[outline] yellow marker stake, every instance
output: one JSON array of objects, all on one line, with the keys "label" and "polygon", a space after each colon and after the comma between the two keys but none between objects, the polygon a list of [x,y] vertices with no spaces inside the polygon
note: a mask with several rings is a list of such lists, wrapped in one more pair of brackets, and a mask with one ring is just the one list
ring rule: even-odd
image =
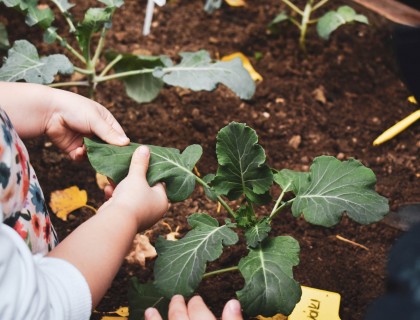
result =
[{"label": "yellow marker stake", "polygon": [[308,287],[302,286],[302,296],[300,302],[296,306],[292,313],[288,318],[288,320],[316,319],[319,320],[340,320],[339,311],[341,296],[337,293]]},{"label": "yellow marker stake", "polygon": [[301,286],[302,290],[302,294],[301,299],[294,309],[292,313],[289,317],[280,314],[270,317],[257,316],[257,320],[302,320],[306,319],[329,320],[340,320],[339,312],[341,296],[337,293],[313,288],[309,287]]},{"label": "yellow marker stake", "polygon": [[373,143],[373,145],[378,145],[384,142],[389,140],[395,136],[400,133],[416,121],[420,119],[420,111],[419,109],[402,120],[396,123],[395,125],[388,129],[379,136]]}]

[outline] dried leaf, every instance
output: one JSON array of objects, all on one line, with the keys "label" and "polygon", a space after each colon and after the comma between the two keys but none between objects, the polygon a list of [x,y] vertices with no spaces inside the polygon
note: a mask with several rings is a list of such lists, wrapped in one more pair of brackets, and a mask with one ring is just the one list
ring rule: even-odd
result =
[{"label": "dried leaf", "polygon": [[261,75],[257,72],[256,72],[248,58],[240,52],[237,52],[232,54],[222,57],[221,61],[227,61],[232,60],[236,58],[240,58],[242,62],[243,66],[248,72],[253,80],[256,81],[262,81],[263,79]]},{"label": "dried leaf", "polygon": [[177,226],[174,232],[171,227],[168,223],[164,222],[161,223],[168,228],[170,232],[167,234],[165,236],[166,239],[171,241],[175,241],[179,240],[176,238],[180,236],[180,233],[178,232],[180,228],[181,227]]},{"label": "dried leaf", "polygon": [[239,7],[247,5],[245,4],[247,3],[243,0],[225,0],[227,4],[233,7]]},{"label": "dried leaf", "polygon": [[126,260],[130,263],[137,263],[144,268],[145,264],[146,258],[154,258],[157,254],[155,249],[150,243],[149,239],[146,235],[136,234],[134,241],[133,239],[133,244],[132,249],[128,255],[126,256]]},{"label": "dried leaf", "polygon": [[104,190],[105,187],[110,184],[107,177],[106,176],[99,173],[96,173],[96,182],[98,186],[101,190]]},{"label": "dried leaf", "polygon": [[67,216],[73,211],[82,207],[86,206],[87,202],[87,192],[84,190],[80,190],[77,186],[73,186],[63,190],[58,190],[51,193],[51,199],[49,204],[52,210],[56,215],[59,218],[67,222]]},{"label": "dried leaf", "polygon": [[115,313],[122,317],[128,317],[129,315],[129,311],[128,307],[121,307],[119,308],[115,311],[113,312]]}]

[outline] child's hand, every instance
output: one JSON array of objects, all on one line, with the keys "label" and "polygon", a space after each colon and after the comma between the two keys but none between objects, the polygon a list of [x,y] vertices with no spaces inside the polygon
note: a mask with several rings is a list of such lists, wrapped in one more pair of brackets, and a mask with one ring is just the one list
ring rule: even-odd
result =
[{"label": "child's hand", "polygon": [[[208,308],[200,296],[194,296],[186,305],[184,298],[180,295],[175,295],[171,300],[169,305],[168,318],[170,320],[214,320],[216,319],[212,312]],[[242,320],[241,307],[237,300],[231,300],[226,303],[221,318],[223,320]],[[145,320],[163,320],[156,308],[148,308],[145,312]]]},{"label": "child's hand", "polygon": [[101,207],[101,209],[110,206],[114,206],[119,213],[124,214],[135,215],[136,221],[139,229],[144,230],[149,228],[159,220],[168,209],[168,201],[164,187],[160,182],[151,188],[146,179],[146,174],[148,167],[150,155],[149,149],[145,146],[140,146],[133,154],[129,171],[127,177],[119,183],[113,191],[111,198]]},{"label": "child's hand", "polygon": [[85,156],[85,149],[83,146],[83,137],[95,135],[108,143],[121,146],[129,144],[129,140],[118,122],[106,108],[92,100],[71,92],[57,89],[52,89],[51,104],[45,127],[45,133],[49,136],[53,143],[61,149],[69,154],[72,159],[79,160]]}]

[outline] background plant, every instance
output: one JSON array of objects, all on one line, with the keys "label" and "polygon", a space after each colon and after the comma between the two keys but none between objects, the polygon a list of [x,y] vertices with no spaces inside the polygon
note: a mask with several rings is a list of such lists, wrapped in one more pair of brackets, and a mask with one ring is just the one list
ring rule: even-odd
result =
[{"label": "background plant", "polygon": [[[151,158],[147,177],[151,186],[158,181],[166,182],[168,198],[172,201],[182,201],[191,195],[197,183],[201,185],[210,199],[219,202],[231,217],[222,224],[208,214],[196,213],[187,218],[191,229],[180,241],[168,241],[161,237],[156,242],[157,258],[154,268],[155,283],[141,284],[134,278],[130,292],[130,319],[140,319],[145,308],[151,305],[165,308],[169,298],[178,293],[191,296],[203,278],[226,272],[240,272],[245,280],[245,286],[236,293],[246,314],[250,316],[271,316],[278,313],[289,315],[302,295],[300,285],[293,278],[293,267],[299,264],[299,243],[290,236],[270,235],[272,225],[279,214],[289,207],[296,218],[301,216],[311,224],[331,227],[339,222],[344,212],[352,219],[363,224],[379,221],[389,211],[388,200],[374,191],[376,180],[374,173],[356,160],[340,161],[333,157],[323,156],[314,159],[309,172],[299,172],[286,169],[280,170],[268,167],[264,151],[254,130],[243,124],[233,122],[219,131],[217,136],[216,153],[219,166],[216,173],[200,178],[192,172],[202,153],[201,145],[191,145],[181,153],[178,149],[150,146]],[[131,156],[139,144],[134,144],[124,147],[116,147],[97,141],[85,139],[90,163],[99,172],[118,182],[127,174]],[[242,229],[249,253],[242,258],[237,266],[206,272],[207,263],[220,257],[224,246],[235,245],[239,241],[238,229]],[[265,217],[258,213],[258,205],[268,205],[272,208],[270,214]],[[276,199],[272,199],[274,185],[279,185],[282,191]],[[239,200],[240,205],[234,208],[227,203],[233,200]]]},{"label": "background plant", "polygon": [[357,22],[368,24],[368,19],[363,15],[356,13],[354,9],[348,6],[341,6],[336,10],[331,10],[317,18],[313,18],[313,14],[319,9],[329,2],[329,0],[308,0],[303,9],[299,8],[292,0],[280,0],[289,8],[290,14],[286,11],[281,11],[273,20],[270,24],[270,28],[288,20],[300,30],[299,45],[302,51],[306,52],[306,37],[309,27],[316,24],[316,29],[319,36],[325,40],[329,39],[331,33],[333,32],[341,26],[348,23]]},{"label": "background plant", "polygon": [[[105,49],[105,41],[107,33],[111,31],[113,14],[124,4],[124,0],[99,0],[103,7],[88,8],[82,21],[75,21],[71,13],[71,9],[74,5],[65,0],[50,0],[47,4],[39,5],[38,1],[12,0],[0,0],[0,4],[10,7],[22,12],[26,18],[25,22],[30,26],[37,26],[44,30],[44,41],[51,44],[57,42],[62,46],[66,54],[71,55],[72,61],[65,54],[56,54],[40,57],[35,46],[26,40],[17,40],[8,51],[8,56],[0,70],[0,81],[24,81],[45,84],[55,87],[74,86],[84,86],[89,88],[89,93],[92,97],[99,84],[110,80],[119,79],[124,82],[127,94],[137,102],[148,102],[154,99],[165,84],[184,87],[195,91],[200,90],[213,90],[220,83],[226,85],[241,98],[248,99],[252,97],[255,91],[255,85],[247,71],[243,67],[239,59],[224,62],[212,60],[208,52],[204,50],[196,52],[180,52],[181,60],[176,66],[168,56],[149,56],[115,52]],[[53,25],[56,18],[50,4],[56,7],[60,17],[64,19],[68,28],[68,39],[63,36],[64,32]],[[53,83],[58,73],[67,76],[77,72],[83,76],[81,80],[58,82]],[[98,61],[104,57],[106,60],[102,69]]]}]

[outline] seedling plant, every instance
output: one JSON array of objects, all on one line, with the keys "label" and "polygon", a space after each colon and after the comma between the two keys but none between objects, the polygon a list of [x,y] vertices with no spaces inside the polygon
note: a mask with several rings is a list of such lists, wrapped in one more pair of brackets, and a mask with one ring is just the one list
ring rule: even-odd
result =
[{"label": "seedling plant", "polygon": [[[89,88],[89,96],[92,97],[99,84],[116,79],[122,80],[127,94],[137,102],[150,102],[156,97],[165,84],[187,88],[195,91],[202,90],[212,91],[219,84],[225,85],[241,98],[248,99],[252,97],[255,91],[255,84],[239,59],[224,62],[212,60],[208,52],[204,50],[180,53],[181,61],[176,66],[168,56],[154,56],[115,52],[106,48],[106,37],[112,28],[112,16],[124,4],[124,0],[97,0],[100,7],[88,8],[82,21],[75,21],[70,9],[75,5],[65,0],[50,0],[45,4],[40,5],[37,0],[30,1],[22,0],[0,0],[0,4],[18,10],[26,16],[25,22],[30,26],[37,26],[44,31],[44,41],[50,44],[57,42],[62,46],[65,54],[56,54],[40,57],[36,47],[27,40],[17,40],[9,50],[7,58],[0,69],[0,81],[22,81],[45,84],[55,87],[80,86]],[[59,30],[53,23],[58,17],[65,21],[68,30]],[[69,81],[54,82],[57,74],[72,76]],[[55,6],[57,10],[53,11],[50,6]],[[57,17],[53,12],[58,12]]]},{"label": "seedling plant", "polygon": [[[362,224],[366,224],[378,221],[389,211],[388,201],[375,191],[376,176],[373,172],[354,159],[340,161],[330,156],[322,156],[315,158],[308,173],[285,169],[279,170],[269,167],[263,147],[259,144],[256,132],[245,124],[232,122],[218,132],[216,147],[218,168],[216,173],[198,177],[193,169],[203,153],[200,145],[190,145],[181,153],[178,149],[150,146],[151,156],[147,177],[151,186],[159,181],[165,181],[168,198],[173,202],[182,201],[190,197],[197,183],[203,187],[208,198],[219,202],[229,216],[222,225],[207,213],[194,213],[187,220],[192,229],[179,241],[170,241],[160,237],[155,244],[158,255],[154,267],[154,283],[141,284],[135,278],[129,291],[130,319],[141,319],[146,308],[152,305],[161,309],[164,315],[169,299],[176,294],[191,296],[204,278],[227,272],[240,272],[245,281],[244,287],[236,293],[247,316],[272,316],[279,313],[289,315],[301,298],[301,286],[293,278],[293,267],[299,264],[299,243],[292,236],[271,234],[272,223],[279,223],[277,217],[289,208],[294,217],[302,217],[311,224],[330,227],[338,223],[344,213],[350,218]],[[89,160],[96,170],[117,182],[121,181],[127,174],[131,156],[138,144],[133,143],[125,147],[112,146],[96,140],[85,139]],[[241,259],[238,265],[219,270],[206,271],[208,263],[219,258],[224,247],[238,244],[239,234],[243,234],[249,253]],[[271,208],[270,214],[264,216],[257,210],[262,204]],[[273,198],[274,184],[281,188],[280,196]]]},{"label": "seedling plant", "polygon": [[304,8],[302,9],[297,6],[292,0],[280,0],[289,8],[290,12],[282,11],[278,14],[270,24],[271,28],[283,22],[288,21],[292,22],[300,31],[299,40],[299,46],[302,51],[306,52],[306,37],[309,27],[316,24],[316,29],[319,36],[327,41],[332,33],[341,26],[348,23],[357,22],[368,24],[368,20],[367,17],[361,14],[357,14],[354,9],[348,6],[341,6],[336,10],[331,10],[317,18],[313,18],[313,13],[329,2],[329,0],[308,0]]}]

